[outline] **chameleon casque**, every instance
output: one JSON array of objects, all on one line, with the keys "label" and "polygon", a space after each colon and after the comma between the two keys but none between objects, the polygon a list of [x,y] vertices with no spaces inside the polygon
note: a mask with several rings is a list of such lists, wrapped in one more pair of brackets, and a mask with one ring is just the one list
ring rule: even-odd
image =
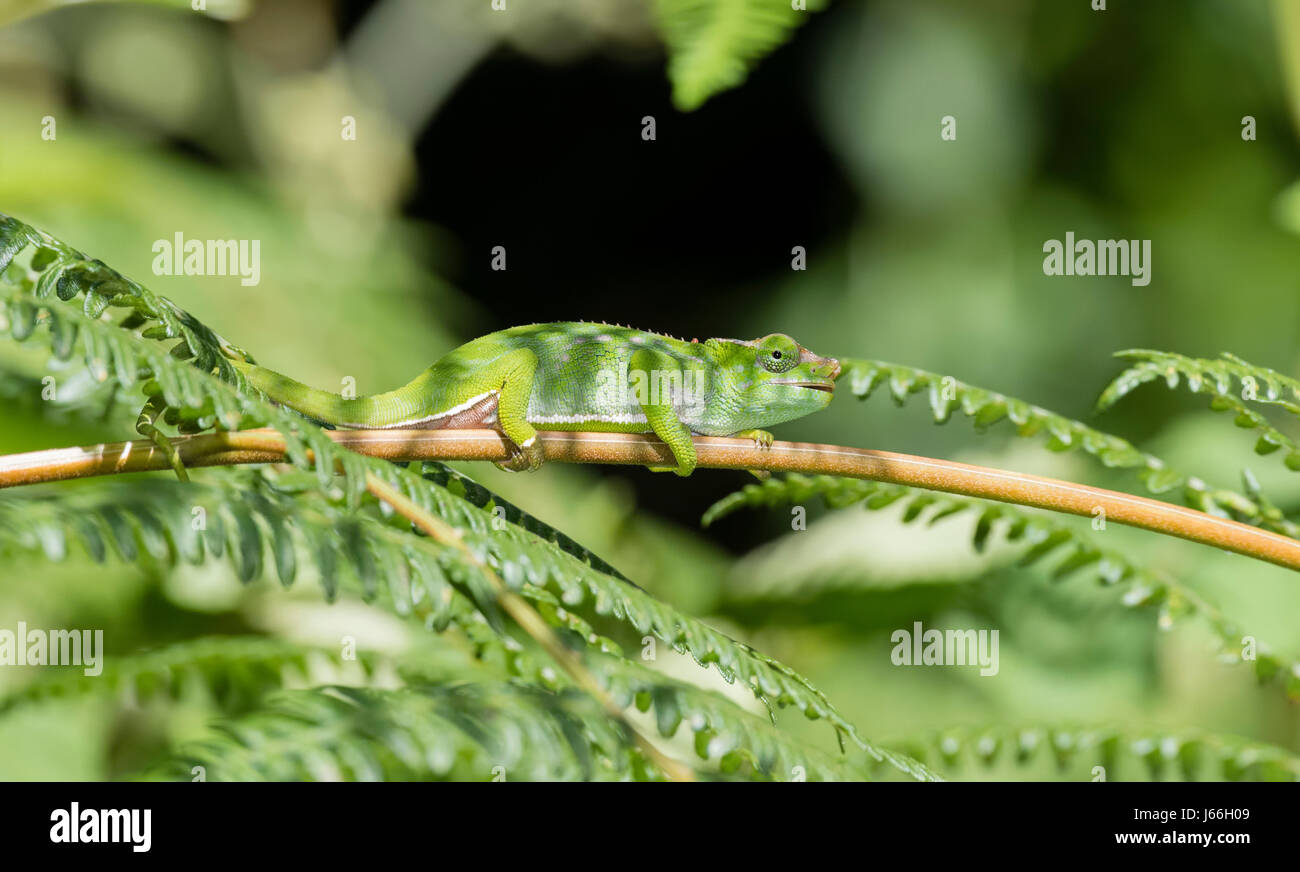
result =
[{"label": "chameleon casque", "polygon": [[697,461],[691,434],[750,437],[767,446],[774,438],[762,429],[816,412],[829,404],[840,368],[838,360],[818,356],[784,334],[773,334],[751,341],[718,338],[688,341],[614,325],[582,322],[555,322],[515,327],[485,335],[448,353],[409,383],[391,392],[351,398],[316,389],[259,366],[237,362],[249,382],[272,400],[323,423],[345,428],[498,429],[515,444],[515,455],[503,468],[536,470],[544,460],[537,429],[653,433],[673,451],[678,475],[690,475]]}]

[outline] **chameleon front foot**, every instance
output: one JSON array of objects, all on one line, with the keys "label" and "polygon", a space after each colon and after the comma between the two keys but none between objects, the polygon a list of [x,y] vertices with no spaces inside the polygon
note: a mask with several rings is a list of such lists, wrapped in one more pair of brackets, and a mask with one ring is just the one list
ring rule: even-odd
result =
[{"label": "chameleon front foot", "polygon": [[510,460],[494,463],[498,468],[508,471],[535,471],[541,467],[544,461],[544,452],[535,435],[525,445],[516,445]]},{"label": "chameleon front foot", "polygon": [[770,448],[775,440],[774,435],[770,432],[757,429],[748,429],[739,431],[733,434],[734,438],[745,438],[752,439],[758,448]]},{"label": "chameleon front foot", "polygon": [[[753,440],[757,448],[763,449],[770,448],[775,440],[773,434],[767,431],[755,429],[748,429],[732,434],[737,438],[748,438]],[[770,471],[761,469],[751,469],[746,470],[760,481],[767,481],[771,476]]]}]

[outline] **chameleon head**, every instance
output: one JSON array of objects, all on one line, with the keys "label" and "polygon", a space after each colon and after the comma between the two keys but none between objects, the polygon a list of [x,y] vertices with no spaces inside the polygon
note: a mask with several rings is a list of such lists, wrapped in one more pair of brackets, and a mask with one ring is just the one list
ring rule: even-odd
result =
[{"label": "chameleon head", "polygon": [[727,339],[709,339],[710,352],[719,368],[720,384],[715,394],[715,404],[718,414],[728,420],[712,422],[715,430],[729,432],[762,428],[792,420],[825,408],[833,399],[834,381],[840,373],[840,364],[836,359],[819,356],[786,335],[777,333],[750,341]]}]

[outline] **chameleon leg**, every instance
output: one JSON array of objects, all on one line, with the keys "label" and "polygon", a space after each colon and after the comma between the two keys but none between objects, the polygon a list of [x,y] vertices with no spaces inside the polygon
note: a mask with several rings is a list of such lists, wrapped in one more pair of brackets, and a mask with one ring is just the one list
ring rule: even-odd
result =
[{"label": "chameleon leg", "polygon": [[155,425],[156,420],[164,410],[164,404],[157,398],[151,398],[142,410],[136,422],[136,429],[139,434],[148,438],[161,450],[180,481],[185,482],[189,480],[188,475],[178,451],[165,434],[160,431]]},{"label": "chameleon leg", "polygon": [[517,453],[510,461],[497,464],[499,468],[515,471],[534,471],[542,465],[544,458],[541,446],[537,441],[537,431],[526,419],[537,363],[537,356],[529,349],[518,349],[499,358],[487,373],[499,393],[498,404],[498,418],[502,431],[516,445]]},{"label": "chameleon leg", "polygon": [[[651,429],[671,450],[677,462],[677,467],[650,467],[651,471],[659,472],[672,470],[680,476],[690,476],[696,465],[696,454],[690,430],[678,417],[671,404],[671,397],[656,395],[650,390],[651,396],[641,397],[641,408]],[[645,377],[641,384],[652,386],[662,382],[662,374],[678,367],[674,360],[651,350],[643,348],[634,353],[629,363],[629,373],[643,372]],[[661,379],[654,379],[652,374],[657,371],[661,374]]]},{"label": "chameleon leg", "polygon": [[767,431],[756,429],[747,429],[731,434],[736,438],[748,438],[753,440],[757,447],[766,448],[770,448],[774,441],[774,435]]},{"label": "chameleon leg", "polygon": [[[767,431],[756,429],[746,429],[731,435],[738,438],[749,438],[754,441],[756,446],[762,448],[770,448],[775,440],[773,434]],[[746,470],[761,481],[767,481],[771,476],[771,472],[767,470],[757,469]]]}]

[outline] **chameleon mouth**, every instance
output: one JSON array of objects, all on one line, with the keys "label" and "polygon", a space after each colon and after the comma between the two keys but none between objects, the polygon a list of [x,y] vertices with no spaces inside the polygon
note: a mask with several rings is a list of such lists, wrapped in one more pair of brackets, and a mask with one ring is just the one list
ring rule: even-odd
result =
[{"label": "chameleon mouth", "polygon": [[833,393],[834,387],[834,382],[792,381],[780,381],[772,383],[778,384],[801,387],[829,393]]}]

